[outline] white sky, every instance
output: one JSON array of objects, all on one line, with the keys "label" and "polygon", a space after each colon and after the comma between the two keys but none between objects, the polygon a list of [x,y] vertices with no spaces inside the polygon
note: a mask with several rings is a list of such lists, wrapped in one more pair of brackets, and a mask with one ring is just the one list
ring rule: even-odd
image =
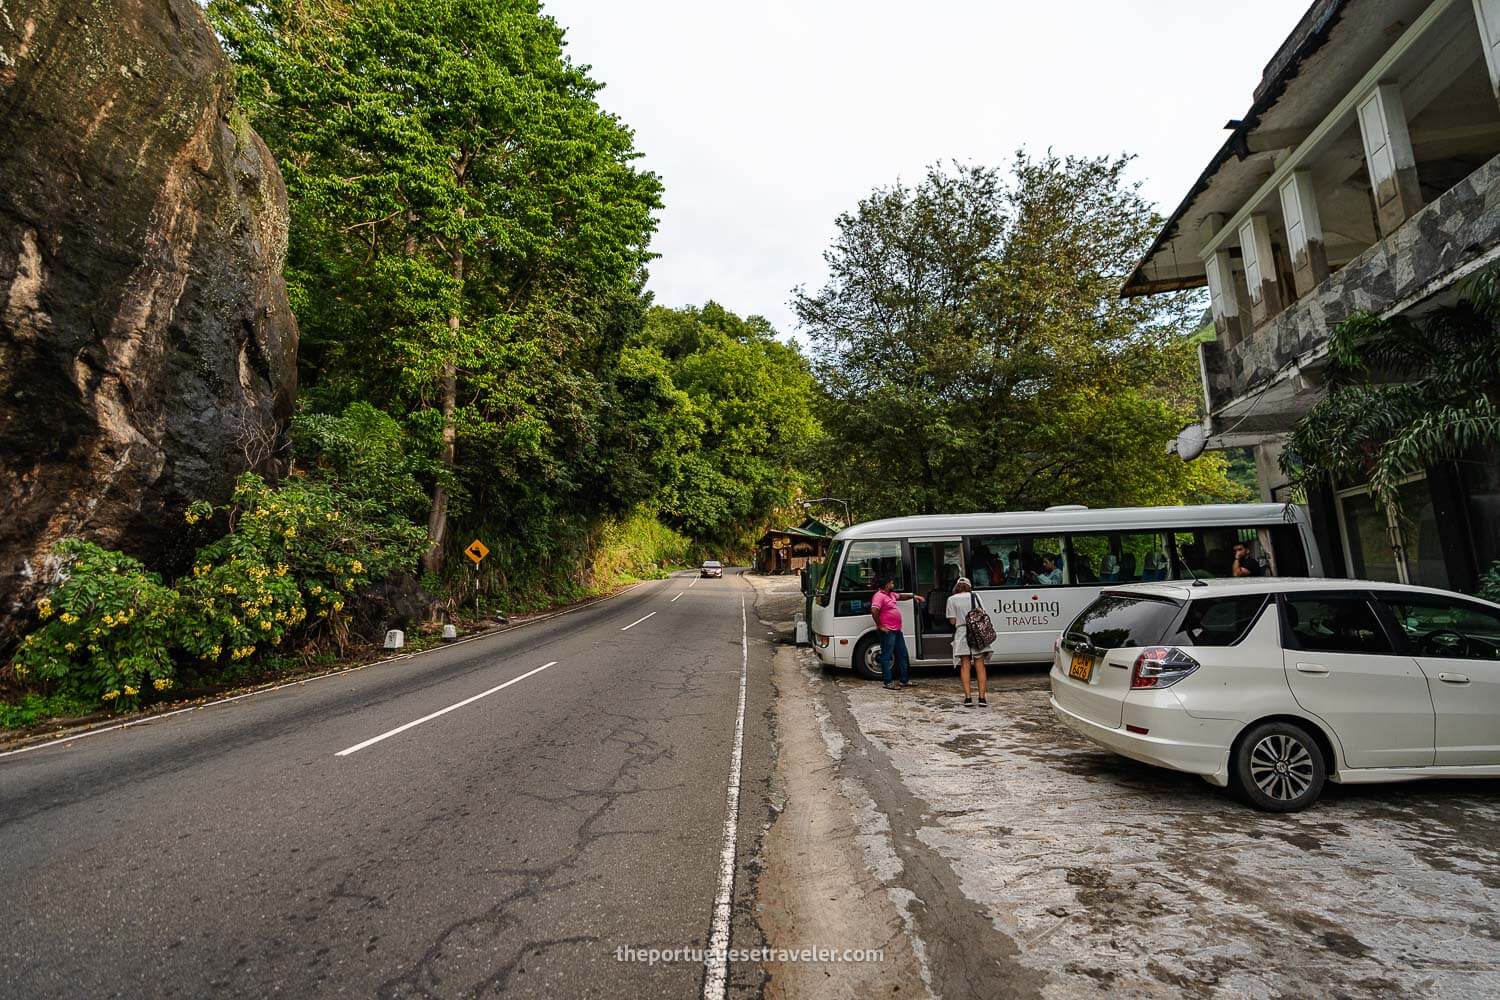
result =
[{"label": "white sky", "polygon": [[1057,0],[1017,3],[1012,0],[765,0],[757,4],[706,0],[543,0],[545,10],[566,28],[570,55],[606,85],[600,102],[635,130],[644,165],[662,176],[666,190],[649,286],[662,305],[701,304],[711,298],[742,314],[762,313],[784,334],[796,332],[790,302],[793,286],[820,287],[825,275],[821,255],[833,238],[835,218],[878,185],[919,178],[926,164],[950,160],[1005,165],[1017,147],[1077,154],[1136,153],[1135,177],[1165,216],[1175,207],[1225,136],[1222,125],[1246,111],[1264,66],[1311,0]]}]

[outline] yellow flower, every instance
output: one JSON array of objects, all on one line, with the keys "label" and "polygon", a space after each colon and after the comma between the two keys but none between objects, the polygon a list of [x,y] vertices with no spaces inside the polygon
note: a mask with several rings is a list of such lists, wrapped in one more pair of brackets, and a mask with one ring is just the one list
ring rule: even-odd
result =
[{"label": "yellow flower", "polygon": [[185,515],[186,524],[193,525],[197,523],[199,519],[199,515],[189,510]]},{"label": "yellow flower", "polygon": [[45,620],[53,614],[53,609],[49,598],[44,597],[38,601],[36,607],[41,620]]},{"label": "yellow flower", "polygon": [[124,693],[126,696],[133,697],[139,693],[137,689],[125,684],[124,689]]},{"label": "yellow flower", "polygon": [[153,681],[153,688],[158,691],[165,691],[173,686],[172,680],[167,678],[158,678]]},{"label": "yellow flower", "polygon": [[278,564],[275,575],[278,577],[284,577],[287,573],[289,569],[289,565],[282,563],[284,564]]},{"label": "yellow flower", "polygon": [[269,630],[272,626],[272,621],[265,619],[259,620],[259,628],[264,631]]},{"label": "yellow flower", "polygon": [[342,609],[344,605],[344,601],[340,600],[333,603],[333,609],[337,611]]},{"label": "yellow flower", "polygon": [[111,690],[103,693],[101,696],[102,700],[111,701],[119,697],[121,693],[117,690]]},{"label": "yellow flower", "polygon": [[63,612],[59,617],[60,621],[65,624],[72,624],[77,622],[78,620],[77,616],[72,614],[69,612]]},{"label": "yellow flower", "polygon": [[64,647],[66,652],[70,653],[76,651],[77,647],[75,643],[67,642]]},{"label": "yellow flower", "polygon": [[360,560],[354,560],[351,565],[352,572],[357,573],[361,573],[365,570]]}]

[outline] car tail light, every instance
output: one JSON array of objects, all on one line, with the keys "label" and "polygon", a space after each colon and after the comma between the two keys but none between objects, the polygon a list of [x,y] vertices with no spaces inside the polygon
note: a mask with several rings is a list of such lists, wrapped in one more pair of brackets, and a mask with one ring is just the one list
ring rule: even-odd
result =
[{"label": "car tail light", "polygon": [[830,636],[813,633],[813,640],[815,645],[820,648],[827,648],[830,642],[831,638]]},{"label": "car tail light", "polygon": [[1131,674],[1131,689],[1157,689],[1169,687],[1200,668],[1200,663],[1178,647],[1151,647],[1144,650],[1134,662]]}]

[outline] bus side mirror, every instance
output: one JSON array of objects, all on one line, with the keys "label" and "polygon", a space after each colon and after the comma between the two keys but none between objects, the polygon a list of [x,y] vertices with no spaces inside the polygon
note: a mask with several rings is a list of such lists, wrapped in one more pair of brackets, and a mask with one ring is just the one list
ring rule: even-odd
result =
[{"label": "bus side mirror", "polygon": [[811,576],[806,568],[799,569],[800,581],[800,587],[801,593],[805,595],[811,591],[809,590]]}]

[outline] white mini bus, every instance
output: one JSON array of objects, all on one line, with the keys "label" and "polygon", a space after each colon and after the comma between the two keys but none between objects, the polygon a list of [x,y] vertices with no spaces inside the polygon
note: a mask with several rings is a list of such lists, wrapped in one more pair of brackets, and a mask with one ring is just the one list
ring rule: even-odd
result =
[{"label": "white mini bus", "polygon": [[878,637],[870,611],[875,579],[894,575],[900,592],[925,597],[925,603],[901,600],[904,638],[913,664],[937,665],[951,662],[953,630],[943,611],[959,576],[969,577],[998,634],[989,663],[1043,662],[1051,658],[1053,639],[1107,585],[1156,580],[1233,576],[1233,545],[1246,542],[1260,571],[1279,576],[1322,576],[1305,509],[1285,503],[1171,507],[1092,509],[1077,506],[1049,507],[1046,511],[900,517],[852,525],[834,537],[827,559],[806,582],[812,593],[809,623],[813,647],[825,665],[852,668],[866,678],[880,678]]}]

